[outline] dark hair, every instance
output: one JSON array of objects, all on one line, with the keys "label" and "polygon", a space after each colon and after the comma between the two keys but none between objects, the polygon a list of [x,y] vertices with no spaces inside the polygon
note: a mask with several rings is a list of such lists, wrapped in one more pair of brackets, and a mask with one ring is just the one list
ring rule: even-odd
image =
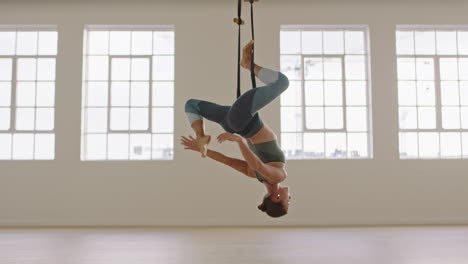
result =
[{"label": "dark hair", "polygon": [[271,217],[279,217],[283,216],[287,214],[287,209],[280,203],[276,203],[271,200],[271,195],[269,196],[264,198],[262,203],[257,208]]}]

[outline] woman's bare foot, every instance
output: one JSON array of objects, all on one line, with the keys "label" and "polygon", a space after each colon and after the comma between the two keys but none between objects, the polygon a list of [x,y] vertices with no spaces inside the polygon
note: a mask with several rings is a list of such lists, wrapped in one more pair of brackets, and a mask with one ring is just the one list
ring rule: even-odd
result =
[{"label": "woman's bare foot", "polygon": [[254,45],[254,41],[252,39],[250,42],[245,45],[243,49],[243,53],[242,58],[240,64],[243,68],[248,69],[250,69],[251,65],[252,57],[252,46]]},{"label": "woman's bare foot", "polygon": [[211,140],[211,136],[207,135],[199,137],[197,137],[197,145],[202,157],[206,157],[207,155],[208,148],[208,144],[209,144]]}]

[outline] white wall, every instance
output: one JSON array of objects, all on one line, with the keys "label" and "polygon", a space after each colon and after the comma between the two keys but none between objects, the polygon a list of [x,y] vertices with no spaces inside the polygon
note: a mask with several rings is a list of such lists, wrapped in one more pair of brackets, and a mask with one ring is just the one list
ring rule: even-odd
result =
[{"label": "white wall", "polygon": [[[170,1],[134,2],[130,4],[102,0],[101,5],[92,1],[76,4],[53,1],[42,4],[26,1],[18,3],[5,2],[0,4],[0,24],[57,24],[59,28],[59,50],[57,75],[56,138],[56,161],[0,161],[0,225],[277,225],[417,224],[468,223],[468,160],[438,160],[432,161],[398,160],[396,65],[394,54],[394,30],[396,24],[468,24],[468,5],[461,2],[416,1],[410,4],[404,2],[332,1],[261,1],[256,10],[257,63],[274,68],[279,68],[279,26],[285,24],[365,24],[370,26],[373,97],[374,160],[324,160],[288,161],[288,181],[293,197],[289,215],[281,219],[269,219],[255,208],[265,192],[262,185],[208,159],[202,160],[194,153],[186,152],[176,144],[175,161],[121,162],[80,162],[80,130],[82,37],[84,24],[174,24],[176,31],[176,91],[175,138],[190,133],[183,111],[186,98],[197,97],[228,104],[235,98],[236,25],[231,22],[236,13],[236,1]],[[275,130],[280,131],[278,100],[263,111],[262,116]],[[212,145],[232,155],[239,155],[232,145],[224,146]],[[214,135],[222,131],[210,123],[207,128]],[[248,74],[244,73],[244,90],[248,87]],[[244,35],[245,39],[250,35],[247,30]]]}]

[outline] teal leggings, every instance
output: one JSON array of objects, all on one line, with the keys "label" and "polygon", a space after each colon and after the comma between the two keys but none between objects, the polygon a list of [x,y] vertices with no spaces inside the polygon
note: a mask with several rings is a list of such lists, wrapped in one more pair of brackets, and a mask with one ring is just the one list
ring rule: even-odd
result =
[{"label": "teal leggings", "polygon": [[185,105],[185,111],[190,124],[197,120],[202,120],[205,118],[221,125],[225,131],[232,133],[237,133],[246,138],[253,136],[262,128],[263,124],[259,116],[258,111],[267,105],[275,99],[288,88],[289,84],[288,78],[280,72],[274,71],[263,67],[258,74],[258,78],[267,85],[247,91],[243,94],[230,106],[221,105],[197,99],[189,99]]}]

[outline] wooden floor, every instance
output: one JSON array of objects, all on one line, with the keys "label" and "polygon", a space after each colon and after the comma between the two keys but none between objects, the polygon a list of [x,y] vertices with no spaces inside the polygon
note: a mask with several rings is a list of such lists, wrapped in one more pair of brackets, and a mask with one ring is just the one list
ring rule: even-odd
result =
[{"label": "wooden floor", "polygon": [[405,227],[403,228],[340,228],[330,229],[294,228],[214,228],[114,229],[101,228],[97,229],[0,229],[0,264],[76,264],[80,263],[101,264],[243,264],[251,263],[260,264],[306,264],[339,264],[464,264],[468,263],[468,227]]}]

